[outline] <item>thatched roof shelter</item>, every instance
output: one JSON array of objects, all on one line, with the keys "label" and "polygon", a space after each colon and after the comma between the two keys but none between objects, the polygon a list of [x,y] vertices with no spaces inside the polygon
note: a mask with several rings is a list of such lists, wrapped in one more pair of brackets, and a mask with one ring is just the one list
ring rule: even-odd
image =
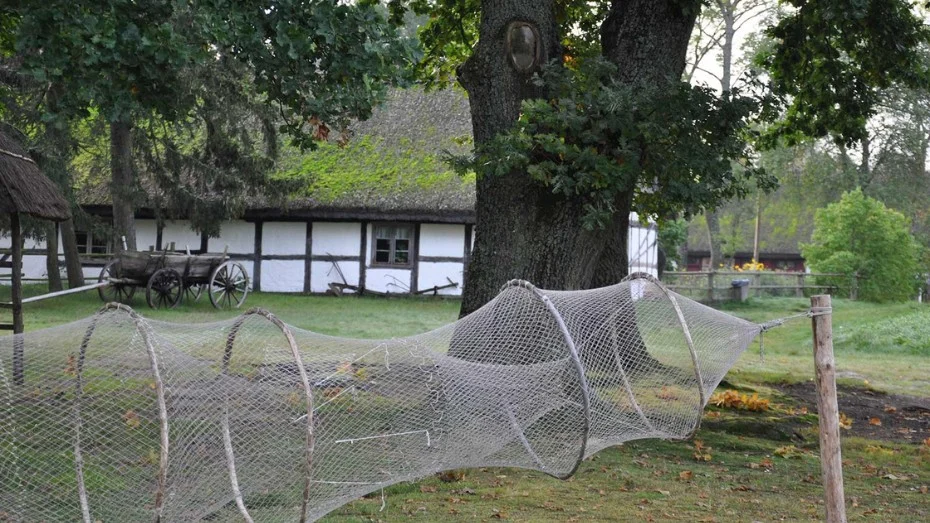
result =
[{"label": "thatched roof shelter", "polygon": [[62,221],[70,218],[69,205],[54,183],[44,175],[22,146],[7,133],[0,129],[0,214],[28,214],[38,218],[56,221]]},{"label": "thatched roof shelter", "polygon": [[[10,215],[10,224],[12,235],[12,259],[6,266],[11,269],[11,301],[8,305],[12,310],[13,322],[9,324],[0,324],[0,328],[19,334],[24,331],[22,308],[22,281],[21,277],[22,257],[22,239],[19,214],[28,214],[38,218],[56,221],[63,221],[71,218],[68,204],[54,183],[44,175],[19,142],[0,127],[0,213]],[[13,377],[14,383],[20,386],[23,382],[24,347],[21,337],[14,340]]]}]

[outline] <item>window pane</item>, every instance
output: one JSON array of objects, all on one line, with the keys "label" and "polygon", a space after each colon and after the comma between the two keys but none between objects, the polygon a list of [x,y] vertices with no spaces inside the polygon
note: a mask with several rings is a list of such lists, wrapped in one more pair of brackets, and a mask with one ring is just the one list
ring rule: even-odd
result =
[{"label": "window pane", "polygon": [[395,250],[398,250],[409,251],[409,240],[405,239],[398,239],[395,243]]},{"label": "window pane", "polygon": [[410,226],[402,226],[395,229],[395,238],[400,239],[409,239],[412,235]]},{"label": "window pane", "polygon": [[106,236],[93,236],[92,239],[91,253],[96,254],[106,254],[108,251],[108,242]]},{"label": "window pane", "polygon": [[394,263],[399,264],[404,264],[408,263],[409,259],[409,255],[408,251],[395,250]]},{"label": "window pane", "polygon": [[77,246],[80,253],[88,253],[88,233],[84,232],[75,232]]},{"label": "window pane", "polygon": [[373,232],[374,237],[378,239],[386,238],[388,239],[392,238],[393,234],[392,228],[390,226],[382,225],[375,225]]},{"label": "window pane", "polygon": [[390,250],[381,251],[383,250],[377,250],[375,254],[375,262],[380,263],[390,263]]},{"label": "window pane", "polygon": [[391,245],[391,241],[387,239],[377,239],[376,244],[376,250],[381,250],[390,251]]}]

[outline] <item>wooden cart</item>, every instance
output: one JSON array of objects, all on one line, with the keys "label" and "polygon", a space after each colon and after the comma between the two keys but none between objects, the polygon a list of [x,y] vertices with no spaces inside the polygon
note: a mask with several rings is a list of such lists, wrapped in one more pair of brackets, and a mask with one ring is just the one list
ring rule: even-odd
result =
[{"label": "wooden cart", "polygon": [[238,308],[245,301],[249,286],[249,277],[242,263],[231,261],[225,253],[209,253],[198,255],[169,252],[140,252],[124,251],[102,268],[98,281],[110,283],[97,289],[101,299],[106,302],[128,302],[139,287],[145,287],[147,305],[153,308],[173,308],[184,299],[196,301],[206,289],[213,306],[217,308]]}]

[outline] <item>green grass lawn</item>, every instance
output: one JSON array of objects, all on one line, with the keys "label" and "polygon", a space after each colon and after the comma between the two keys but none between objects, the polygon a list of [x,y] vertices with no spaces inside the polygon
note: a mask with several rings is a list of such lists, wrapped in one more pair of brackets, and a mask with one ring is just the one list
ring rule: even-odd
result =
[{"label": "green grass lawn", "polygon": [[[765,363],[759,361],[758,344],[745,353],[727,379],[728,386],[756,391],[775,406],[763,414],[710,408],[694,441],[638,441],[604,451],[584,463],[574,478],[563,482],[532,471],[490,468],[469,470],[462,481],[445,483],[434,477],[388,488],[383,512],[380,492],[340,508],[327,517],[327,521],[465,520],[560,521],[767,521],[821,520],[823,516],[815,416],[804,412],[778,388],[785,383],[805,382],[813,377],[810,320],[800,318],[765,334]],[[834,304],[834,330],[838,373],[843,383],[891,393],[930,397],[930,307],[913,304],[878,305],[838,300]],[[930,521],[930,444],[917,443],[930,435],[924,432],[913,443],[848,437],[843,442],[847,505],[851,521]],[[352,337],[395,337],[425,331],[456,319],[459,303],[453,300],[313,297],[254,293],[245,305],[265,307],[292,325],[328,334]],[[94,292],[26,306],[26,327],[31,330],[60,324],[88,316],[102,305]],[[731,313],[758,322],[806,311],[809,301],[803,299],[773,298],[723,306]],[[146,318],[183,322],[211,321],[236,315],[240,311],[215,311],[206,300],[171,311],[152,311],[137,296],[135,306]],[[8,288],[0,288],[0,300],[8,300]],[[41,293],[40,287],[29,287],[26,295]]]}]

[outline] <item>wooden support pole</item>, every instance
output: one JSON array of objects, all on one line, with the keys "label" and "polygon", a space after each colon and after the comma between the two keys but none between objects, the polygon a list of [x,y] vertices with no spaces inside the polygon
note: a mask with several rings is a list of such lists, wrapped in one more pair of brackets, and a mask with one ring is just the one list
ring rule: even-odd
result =
[{"label": "wooden support pole", "polygon": [[[23,334],[24,326],[22,306],[22,250],[23,244],[19,213],[11,213],[12,253],[11,296],[13,324],[13,334]],[[15,385],[24,385],[24,340],[20,337],[16,337],[13,342],[13,380]]]},{"label": "wooden support pole", "polygon": [[827,295],[819,295],[811,297],[814,356],[816,375],[821,465],[825,492],[826,523],[845,523],[847,520],[845,507],[840,439],[839,415],[835,377],[835,367],[832,334],[832,312],[831,297]]}]

